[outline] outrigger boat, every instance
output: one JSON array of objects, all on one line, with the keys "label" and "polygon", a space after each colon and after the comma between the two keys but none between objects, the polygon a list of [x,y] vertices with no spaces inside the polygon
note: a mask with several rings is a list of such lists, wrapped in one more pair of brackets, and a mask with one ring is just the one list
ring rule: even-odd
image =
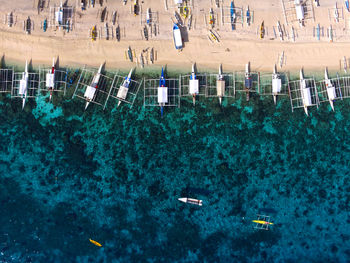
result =
[{"label": "outrigger boat", "polygon": [[214,12],[212,8],[211,8],[209,12],[209,23],[213,29],[215,21],[214,15]]},{"label": "outrigger boat", "polygon": [[25,105],[27,96],[28,88],[28,82],[29,76],[28,67],[28,63],[26,60],[25,70],[22,74],[22,79],[20,80],[20,84],[18,93],[22,98],[22,111]]},{"label": "outrigger boat", "polygon": [[92,82],[91,82],[90,86],[88,86],[84,94],[84,96],[86,100],[85,110],[86,110],[90,103],[90,102],[94,100],[96,96],[96,92],[98,88],[98,86],[100,79],[104,63],[102,63],[98,71],[93,78]]},{"label": "outrigger boat", "polygon": [[112,15],[112,21],[113,27],[115,25],[117,16],[117,12],[115,10]]},{"label": "outrigger boat", "polygon": [[311,92],[309,87],[307,87],[307,84],[305,79],[304,78],[303,69],[301,69],[300,72],[300,86],[302,98],[305,113],[308,117],[308,109],[307,107],[312,105]]},{"label": "outrigger boat", "polygon": [[154,48],[152,48],[150,52],[150,61],[153,65],[154,61]]},{"label": "outrigger boat", "polygon": [[11,12],[9,13],[8,14],[7,19],[8,27],[12,27],[14,19],[13,21],[13,13]]},{"label": "outrigger boat", "polygon": [[232,30],[235,30],[235,24],[236,16],[235,12],[234,3],[235,2],[231,1],[230,11],[231,27]]},{"label": "outrigger boat", "polygon": [[175,48],[179,50],[182,50],[183,46],[181,32],[179,27],[178,24],[175,23],[173,26],[173,35]]},{"label": "outrigger boat", "polygon": [[250,63],[249,61],[246,65],[245,76],[245,85],[246,97],[246,101],[249,101],[250,99],[250,91],[252,87],[252,81],[250,71]]},{"label": "outrigger boat", "polygon": [[163,117],[163,113],[165,104],[168,103],[168,87],[166,87],[166,81],[164,77],[164,70],[162,66],[161,78],[160,76],[158,91],[157,89],[157,93],[158,92],[157,96],[159,105],[161,108],[161,117]]},{"label": "outrigger boat", "polygon": [[264,37],[265,32],[264,25],[264,21],[262,21],[260,28],[260,39],[263,39]]},{"label": "outrigger boat", "polygon": [[319,1],[320,0],[314,0],[314,4],[316,7],[320,6]]},{"label": "outrigger boat", "polygon": [[178,200],[182,202],[196,205],[201,206],[202,206],[202,200],[195,199],[184,197],[182,198],[178,198]]},{"label": "outrigger boat", "polygon": [[30,34],[31,32],[32,23],[30,18],[29,15],[27,19],[26,19],[24,23],[25,25],[25,30],[26,34]]},{"label": "outrigger boat", "polygon": [[117,25],[115,30],[116,34],[116,39],[119,43],[120,39],[120,27],[121,26]]},{"label": "outrigger boat", "polygon": [[146,22],[148,26],[151,26],[151,9],[149,8],[147,9],[146,18]]},{"label": "outrigger boat", "polygon": [[222,98],[224,97],[225,93],[225,82],[224,77],[222,71],[222,66],[220,63],[219,70],[219,74],[217,76],[217,84],[216,82],[217,95],[219,99],[219,103],[221,106],[222,102]]},{"label": "outrigger boat", "polygon": [[325,72],[325,84],[329,101],[331,107],[334,112],[334,100],[337,98],[335,86],[334,86],[329,78],[328,74],[328,70],[326,67]]},{"label": "outrigger boat", "polygon": [[140,64],[141,68],[144,68],[144,59],[141,51],[140,58]]},{"label": "outrigger boat", "polygon": [[350,12],[350,9],[349,0],[345,0],[345,6],[348,12]]},{"label": "outrigger boat", "polygon": [[291,28],[291,38],[293,41],[294,43],[295,41],[295,31],[293,25]]},{"label": "outrigger boat", "polygon": [[192,14],[190,14],[188,21],[188,30],[191,30],[192,22]]},{"label": "outrigger boat", "polygon": [[333,42],[333,30],[332,25],[330,25],[328,31],[329,29],[329,38],[330,42]]},{"label": "outrigger boat", "polygon": [[196,101],[196,97],[199,93],[199,81],[196,77],[195,70],[195,62],[192,66],[192,72],[190,77],[189,86],[189,91],[193,98],[193,105],[195,106]]},{"label": "outrigger boat", "polygon": [[95,41],[97,37],[97,34],[96,25],[92,27],[91,33],[91,37],[92,41]]},{"label": "outrigger boat", "polygon": [[179,14],[175,11],[174,13],[175,19],[176,17],[177,23],[178,25],[183,26],[183,23],[181,18]]},{"label": "outrigger boat", "polygon": [[282,83],[282,81],[280,75],[281,74],[278,74],[276,65],[275,64],[274,69],[272,76],[272,90],[274,103],[276,106],[277,96],[281,91]]},{"label": "outrigger boat", "polygon": [[53,62],[52,67],[48,72],[46,75],[46,86],[50,92],[49,101],[51,102],[53,92],[55,84],[55,58],[53,58]]},{"label": "outrigger boat", "polygon": [[131,69],[127,77],[126,76],[123,83],[120,87],[117,94],[118,102],[117,106],[118,108],[122,101],[126,99],[129,88],[131,82],[131,78],[133,70],[134,69]]},{"label": "outrigger boat", "polygon": [[277,26],[279,33],[280,40],[283,41],[283,31],[280,23],[278,20],[277,25]]},{"label": "outrigger boat", "polygon": [[251,20],[251,16],[249,6],[247,7],[246,16],[246,22],[248,26],[250,26]]},{"label": "outrigger boat", "polygon": [[149,38],[148,33],[148,29],[146,25],[145,25],[143,29],[143,33],[146,40],[147,42]]},{"label": "outrigger boat", "polygon": [[263,230],[269,230],[269,226],[274,225],[274,223],[270,222],[270,216],[264,215],[259,215],[258,213],[256,220],[252,220],[253,224],[254,222],[255,224],[254,228],[256,229]]},{"label": "outrigger boat", "polygon": [[105,28],[106,40],[109,40],[109,29],[107,21],[105,24]]},{"label": "outrigger boat", "polygon": [[102,247],[102,245],[98,242],[91,239],[89,239],[90,242],[95,245],[99,247]]},{"label": "outrigger boat", "polygon": [[320,24],[318,24],[316,30],[317,41],[318,40],[320,40],[320,33],[321,29]]},{"label": "outrigger boat", "polygon": [[130,46],[129,45],[128,52],[128,56],[130,61],[133,62],[133,56],[132,51]]},{"label": "outrigger boat", "polygon": [[335,3],[334,14],[335,22],[337,22],[338,24],[339,20],[339,14],[337,6],[337,2]]},{"label": "outrigger boat", "polygon": [[134,0],[133,10],[134,16],[138,15],[138,8],[139,10],[138,4],[138,0]]},{"label": "outrigger boat", "polygon": [[47,19],[45,19],[43,23],[43,31],[46,32],[47,30]]}]

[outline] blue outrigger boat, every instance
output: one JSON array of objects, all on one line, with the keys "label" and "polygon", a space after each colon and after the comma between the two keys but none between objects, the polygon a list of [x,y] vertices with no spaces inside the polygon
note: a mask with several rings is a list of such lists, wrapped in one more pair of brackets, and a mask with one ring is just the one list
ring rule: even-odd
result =
[{"label": "blue outrigger boat", "polygon": [[345,0],[345,6],[348,12],[350,12],[349,4],[349,0]]},{"label": "blue outrigger boat", "polygon": [[164,70],[162,66],[161,78],[160,76],[158,91],[158,102],[161,108],[161,117],[163,117],[163,114],[165,103],[169,102],[168,101],[168,89],[166,86],[166,81],[164,77]]},{"label": "blue outrigger boat", "polygon": [[236,17],[235,13],[234,4],[232,0],[231,3],[230,12],[231,22],[231,26],[232,30],[235,30],[235,21]]}]

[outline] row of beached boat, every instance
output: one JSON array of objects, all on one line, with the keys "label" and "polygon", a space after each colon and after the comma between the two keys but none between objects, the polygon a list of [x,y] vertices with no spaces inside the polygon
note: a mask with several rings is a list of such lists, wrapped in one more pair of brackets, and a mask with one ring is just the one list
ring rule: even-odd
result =
[{"label": "row of beached boat", "polygon": [[[90,83],[84,84],[84,92],[83,99],[86,99],[85,110],[91,102],[95,101],[100,86],[103,67],[105,63],[102,63],[96,73],[95,72]],[[312,97],[312,86],[304,76],[303,70],[300,70],[300,78],[298,82],[298,88],[301,102],[306,114],[308,115],[308,107],[314,105]],[[164,108],[169,102],[169,87],[167,87],[167,80],[165,77],[164,68],[162,68],[157,91],[157,102],[161,109],[161,114],[163,117]],[[22,98],[22,108],[24,108],[27,98],[29,87],[29,75],[35,73],[29,73],[28,68],[28,62],[26,62],[25,69],[21,76],[21,78],[18,82],[18,92],[17,96]],[[327,69],[325,69],[325,75],[324,84],[328,100],[333,111],[334,109],[334,100],[338,99],[342,95],[337,92],[338,87],[334,84],[329,77]],[[194,106],[199,92],[200,81],[197,76],[195,62],[192,66],[192,71],[189,77],[188,93],[192,98]],[[56,76],[58,70],[56,67],[55,58],[53,58],[52,67],[47,70],[45,80],[46,89],[50,93],[49,100],[51,101],[57,80]],[[128,75],[124,77],[123,83],[119,86],[116,97],[119,106],[122,101],[126,101],[128,95],[130,83],[132,82],[132,77],[133,69],[131,69]],[[271,83],[273,100],[276,105],[278,95],[280,95],[283,85],[281,75],[277,70],[275,65],[271,78]],[[222,71],[222,65],[220,65],[218,73],[216,76],[216,96],[218,97],[220,105],[226,93],[226,88],[225,76]],[[252,72],[250,70],[250,63],[246,63],[243,86],[246,94],[246,100],[249,101],[253,86]],[[69,80],[71,85],[75,80]],[[64,81],[68,81],[66,76]]]}]

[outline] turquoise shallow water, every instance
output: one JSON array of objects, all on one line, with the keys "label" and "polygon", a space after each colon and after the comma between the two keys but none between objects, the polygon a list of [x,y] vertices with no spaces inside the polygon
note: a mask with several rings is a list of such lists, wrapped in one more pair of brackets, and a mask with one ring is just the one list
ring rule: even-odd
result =
[{"label": "turquoise shallow water", "polygon": [[[310,110],[310,117],[306,117],[302,109],[291,112],[289,99],[280,99],[276,108],[270,97],[260,98],[256,95],[248,104],[239,98],[226,100],[221,108],[216,99],[202,99],[194,108],[190,100],[182,99],[180,108],[166,109],[165,117],[161,120],[159,109],[146,109],[142,107],[141,91],[131,111],[127,106],[103,111],[93,104],[85,113],[83,102],[77,99],[66,99],[55,106],[47,102],[47,97],[39,97],[35,103],[29,103],[23,112],[19,100],[3,96],[1,102],[0,200],[2,215],[0,219],[0,262],[297,262],[348,262],[350,258],[349,177],[350,148],[349,101],[336,101],[336,111],[332,113],[328,104]],[[255,230],[251,222],[259,211],[268,213],[275,224],[269,231]],[[203,199],[203,208],[180,203],[176,198],[186,196]],[[90,237],[104,245],[100,249],[89,242]]]}]

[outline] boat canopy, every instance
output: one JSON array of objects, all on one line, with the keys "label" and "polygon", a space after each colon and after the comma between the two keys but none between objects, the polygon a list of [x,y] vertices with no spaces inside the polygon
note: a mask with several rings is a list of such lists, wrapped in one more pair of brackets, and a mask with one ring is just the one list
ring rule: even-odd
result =
[{"label": "boat canopy", "polygon": [[219,97],[223,97],[225,92],[225,81],[223,80],[217,80],[216,84],[217,83],[216,87],[217,85],[217,96]]},{"label": "boat canopy", "polygon": [[250,89],[252,86],[252,79],[250,78],[246,78],[245,81],[245,88],[246,88]]},{"label": "boat canopy", "polygon": [[329,83],[327,87],[327,94],[329,99],[332,100],[336,99],[337,95],[336,97],[336,92],[335,87],[331,84],[330,79],[329,81],[328,79]]},{"label": "boat canopy", "polygon": [[123,86],[122,84],[119,89],[117,94],[117,98],[119,98],[125,100],[128,92],[128,87]]},{"label": "boat canopy", "polygon": [[46,76],[46,87],[54,87],[54,74],[50,73],[47,73]]},{"label": "boat canopy", "polygon": [[299,0],[295,0],[295,6],[297,18],[299,20],[303,20],[304,18],[304,8],[302,4]]},{"label": "boat canopy", "polygon": [[310,106],[312,105],[311,94],[309,86],[308,88],[303,88],[302,91],[302,98],[304,106]]},{"label": "boat canopy", "polygon": [[56,22],[60,24],[62,24],[63,18],[63,11],[61,10],[57,11],[55,13]]},{"label": "boat canopy", "polygon": [[27,87],[27,81],[22,79],[21,81],[20,79],[20,84],[18,93],[21,95],[25,94]]},{"label": "boat canopy", "polygon": [[173,29],[173,33],[175,48],[177,49],[181,49],[183,48],[181,32],[177,24],[174,24]]},{"label": "boat canopy", "polygon": [[199,92],[199,80],[197,79],[191,79],[189,82],[190,95],[191,94],[198,94]]},{"label": "boat canopy", "polygon": [[91,101],[94,97],[95,91],[96,93],[96,88],[91,86],[88,86],[84,94],[84,97],[90,99]]},{"label": "boat canopy", "polygon": [[272,80],[272,89],[273,93],[277,93],[281,92],[282,82],[283,81],[279,78],[275,78],[273,79]]},{"label": "boat canopy", "polygon": [[168,87],[158,87],[157,92],[158,90],[158,103],[168,103]]}]

